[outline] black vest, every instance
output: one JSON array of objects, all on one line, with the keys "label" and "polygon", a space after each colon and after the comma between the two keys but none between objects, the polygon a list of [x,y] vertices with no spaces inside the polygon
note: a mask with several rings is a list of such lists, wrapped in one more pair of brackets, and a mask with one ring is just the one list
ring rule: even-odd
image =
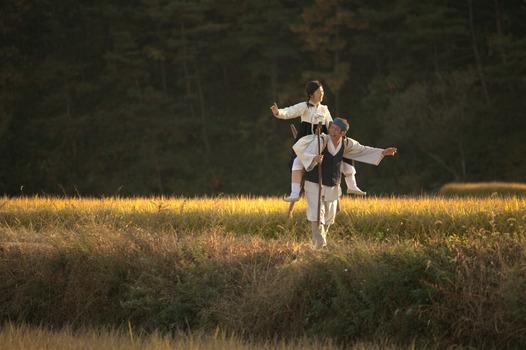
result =
[{"label": "black vest", "polygon": [[[314,125],[308,122],[302,121],[299,127],[297,136],[295,140],[296,143],[300,138],[314,133],[312,131],[316,132],[317,125],[316,124]],[[327,127],[323,123],[321,132],[327,134],[328,132]]]},{"label": "black vest", "polygon": [[[316,132],[317,125],[314,125],[309,122],[303,121],[302,121],[299,126],[297,135],[294,141],[295,144],[300,138],[301,138],[307,135],[313,134],[313,131]],[[288,168],[290,171],[294,160],[296,157],[295,151],[291,150],[291,157],[288,166]],[[327,134],[328,134],[327,126],[323,123],[321,132]]]},{"label": "black vest", "polygon": [[[341,180],[341,165],[343,160],[343,156],[345,145],[344,140],[342,140],[341,148],[334,157],[328,150],[328,147],[326,146],[322,153],[324,157],[322,163],[322,184],[326,186],[335,186],[340,184]],[[318,183],[318,164],[310,171],[306,172],[305,179],[306,180],[311,182]],[[331,140],[327,141],[331,143]]]},{"label": "black vest", "polygon": [[[301,137],[312,134],[316,132],[317,124],[314,125],[309,122],[303,121],[301,121],[298,131],[297,138],[296,136],[295,142],[297,142]],[[327,134],[328,132],[326,125],[323,122],[321,132]],[[310,108],[314,106],[307,102],[306,102],[307,106],[307,108]]]}]

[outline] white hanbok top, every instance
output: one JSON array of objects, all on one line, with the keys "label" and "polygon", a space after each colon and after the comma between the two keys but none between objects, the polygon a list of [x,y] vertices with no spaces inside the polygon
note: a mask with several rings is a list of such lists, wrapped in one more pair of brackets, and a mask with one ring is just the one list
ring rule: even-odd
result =
[{"label": "white hanbok top", "polygon": [[[343,145],[344,149],[343,158],[350,159],[374,165],[378,165],[384,157],[383,154],[384,149],[361,145],[358,141],[348,138],[344,142],[340,141],[338,145],[333,145],[329,135],[320,134],[321,143],[320,154],[327,147],[329,152],[334,155],[340,150]],[[317,165],[313,161],[318,152],[318,148],[317,135],[306,135],[297,141],[293,146],[294,151],[304,167],[306,171],[310,171]],[[325,201],[330,201],[337,200],[341,193],[341,189],[339,185],[333,186],[328,186],[322,185],[322,195]],[[318,191],[318,185],[309,181],[305,181],[305,191],[308,192]]]},{"label": "white hanbok top", "polygon": [[[309,107],[307,102],[301,102],[292,106],[277,110],[280,111],[279,112],[276,118],[283,119],[291,119],[295,118],[300,117],[302,122],[307,122],[313,125],[313,126],[317,125],[320,121],[328,128],[329,124],[333,120],[331,115],[327,106],[320,104]],[[312,133],[315,132],[311,129]]]}]

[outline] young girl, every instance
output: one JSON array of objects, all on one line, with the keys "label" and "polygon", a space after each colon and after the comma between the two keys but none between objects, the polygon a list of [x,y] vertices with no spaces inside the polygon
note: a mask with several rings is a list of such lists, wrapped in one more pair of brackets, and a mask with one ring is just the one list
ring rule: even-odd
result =
[{"label": "young girl", "polygon": [[[275,102],[271,107],[272,112],[278,119],[289,119],[301,117],[301,124],[295,142],[304,136],[315,133],[315,129],[320,121],[323,125],[322,132],[327,133],[329,125],[333,120],[327,106],[321,104],[324,94],[323,86],[319,81],[315,80],[307,83],[305,90],[307,95],[307,101],[285,108],[279,109]],[[301,181],[303,176],[304,170],[301,163],[294,154],[292,159],[291,188],[291,194],[283,199],[289,202],[293,202],[299,199],[301,188]],[[359,195],[365,195],[366,193],[360,190],[357,186],[355,178],[356,171],[353,166],[349,164],[352,169],[349,173],[350,175],[345,178],[348,189],[347,192]]]}]

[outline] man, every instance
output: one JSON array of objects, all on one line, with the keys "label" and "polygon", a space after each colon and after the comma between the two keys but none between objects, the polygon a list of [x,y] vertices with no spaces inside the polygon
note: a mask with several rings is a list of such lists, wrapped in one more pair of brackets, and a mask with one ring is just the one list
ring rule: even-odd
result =
[{"label": "man", "polygon": [[[311,222],[313,246],[317,249],[326,246],[326,236],[330,226],[334,221],[337,210],[337,203],[341,193],[340,183],[342,172],[347,181],[353,175],[351,167],[343,159],[352,159],[371,164],[378,165],[384,156],[394,156],[398,150],[393,147],[383,149],[365,146],[356,141],[345,136],[349,128],[348,122],[341,118],[336,118],[329,126],[328,135],[321,133],[320,138],[320,151],[318,155],[318,142],[317,135],[307,135],[298,140],[293,147],[296,154],[306,171],[304,188],[307,201],[307,219]],[[318,223],[318,211],[319,177],[318,168],[321,164],[322,180],[320,218]]]}]

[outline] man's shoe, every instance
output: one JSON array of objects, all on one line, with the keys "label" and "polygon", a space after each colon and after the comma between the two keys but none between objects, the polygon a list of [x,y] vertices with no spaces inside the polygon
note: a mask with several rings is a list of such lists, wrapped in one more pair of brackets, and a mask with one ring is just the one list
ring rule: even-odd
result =
[{"label": "man's shoe", "polygon": [[290,203],[291,202],[295,202],[299,200],[299,196],[297,197],[293,197],[289,195],[290,196],[285,196],[284,195],[283,200]]},{"label": "man's shoe", "polygon": [[367,193],[357,188],[353,189],[347,189],[347,192],[348,194],[352,194],[360,196],[366,196]]}]

